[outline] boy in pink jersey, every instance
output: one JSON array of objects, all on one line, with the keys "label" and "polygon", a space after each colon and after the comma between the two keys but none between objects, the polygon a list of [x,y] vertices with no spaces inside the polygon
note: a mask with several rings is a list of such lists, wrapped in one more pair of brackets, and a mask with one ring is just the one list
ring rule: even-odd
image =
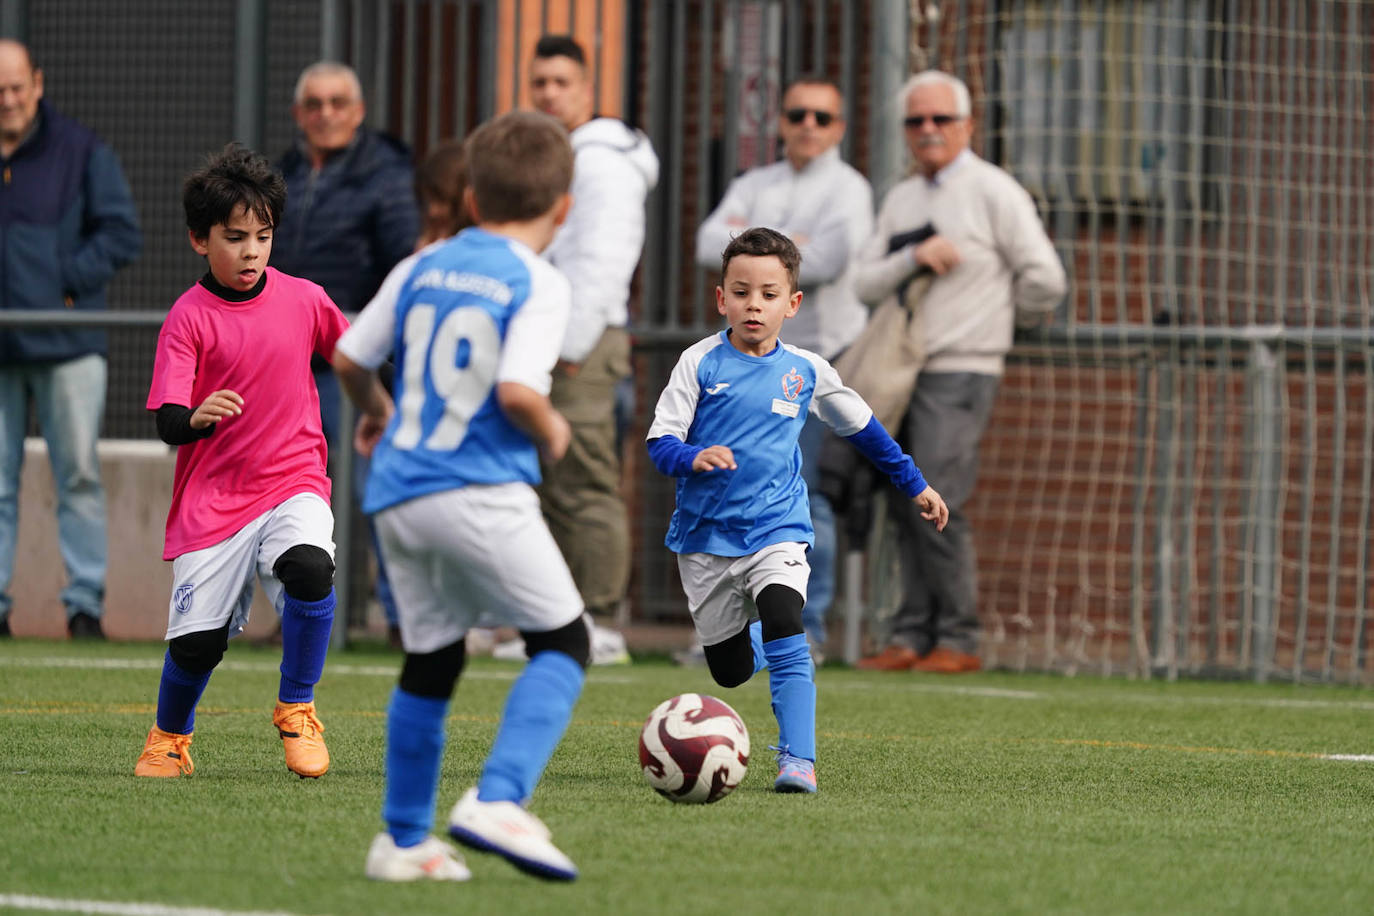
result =
[{"label": "boy in pink jersey", "polygon": [[173,560],[173,586],[156,720],[134,770],[137,776],[172,777],[192,774],[191,743],[196,705],[231,636],[241,632],[250,612],[255,572],[281,617],[282,645],[281,679],[273,721],[283,741],[287,767],[302,777],[320,777],[330,765],[312,695],[323,669],[335,607],[333,521],[318,398],[309,368],[312,352],[329,359],[347,321],[320,286],[266,267],[286,194],[285,182],[264,157],[232,144],[187,178],[183,198],[191,247],[207,259],[209,271],[177,300],[161,327],[147,409],[155,411],[159,436],[178,449],[163,559]]}]

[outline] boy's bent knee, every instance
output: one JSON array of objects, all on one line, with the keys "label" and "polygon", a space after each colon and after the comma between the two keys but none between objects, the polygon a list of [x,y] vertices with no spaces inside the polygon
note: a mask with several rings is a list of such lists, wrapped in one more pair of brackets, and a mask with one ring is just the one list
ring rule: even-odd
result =
[{"label": "boy's bent knee", "polygon": [[790,587],[778,584],[771,584],[762,589],[756,598],[756,603],[762,627],[763,641],[768,642],[803,633],[802,612],[805,602],[804,596]]},{"label": "boy's bent knee", "polygon": [[299,543],[285,551],[274,564],[273,573],[282,583],[287,595],[301,601],[313,602],[323,600],[332,590],[335,565],[328,553],[317,546]]},{"label": "boy's bent knee", "polygon": [[747,624],[740,632],[720,643],[704,647],[704,655],[713,680],[722,687],[731,688],[739,686],[748,681],[753,674],[755,669],[752,645],[749,638],[749,629]]},{"label": "boy's bent knee", "polygon": [[168,651],[174,663],[188,674],[204,674],[213,670],[222,659],[227,647],[228,631],[229,625],[227,621],[221,628],[184,634],[169,640]]},{"label": "boy's bent knee", "polygon": [[457,680],[465,665],[465,637],[434,652],[421,654],[411,653],[406,654],[399,680],[399,687],[408,693],[416,696],[446,700],[450,698]]},{"label": "boy's bent knee", "polygon": [[533,658],[538,652],[551,650],[561,652],[569,656],[583,669],[587,668],[590,658],[590,635],[587,623],[581,615],[567,625],[551,631],[520,631],[525,643],[526,658]]}]

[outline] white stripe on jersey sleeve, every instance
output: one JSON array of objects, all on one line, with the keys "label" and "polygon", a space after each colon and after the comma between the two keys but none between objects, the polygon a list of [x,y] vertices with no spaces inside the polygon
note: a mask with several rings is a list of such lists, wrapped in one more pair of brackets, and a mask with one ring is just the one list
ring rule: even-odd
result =
[{"label": "white stripe on jersey sleeve", "polygon": [[567,328],[571,307],[570,284],[560,271],[522,245],[512,244],[511,249],[522,261],[530,273],[530,290],[527,299],[517,307],[507,327],[496,377],[497,382],[516,382],[547,396],[551,388],[551,373],[557,360]]},{"label": "white stripe on jersey sleeve", "polygon": [[844,385],[837,372],[824,358],[813,352],[785,344],[785,348],[805,358],[814,366],[816,374],[816,386],[808,411],[819,418],[839,436],[846,437],[861,431],[873,416],[873,411],[858,393]]},{"label": "white stripe on jersey sleeve", "polygon": [[341,352],[357,365],[370,370],[378,368],[390,355],[394,345],[396,306],[400,294],[418,259],[439,243],[435,243],[399,261],[389,273],[372,299],[336,343],[336,350]]},{"label": "white stripe on jersey sleeve", "polygon": [[685,442],[694,417],[700,394],[699,366],[706,353],[722,343],[721,336],[717,334],[697,342],[682,353],[656,405],[654,419],[646,436],[646,442],[667,435],[672,435]]}]

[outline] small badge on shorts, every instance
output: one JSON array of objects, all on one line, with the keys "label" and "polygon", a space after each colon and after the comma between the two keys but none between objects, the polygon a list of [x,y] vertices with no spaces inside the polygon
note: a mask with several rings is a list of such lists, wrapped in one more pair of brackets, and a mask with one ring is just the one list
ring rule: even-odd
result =
[{"label": "small badge on shorts", "polygon": [[178,614],[185,615],[191,610],[192,596],[194,588],[194,584],[184,584],[177,587],[174,592],[173,599],[174,608]]},{"label": "small badge on shorts", "polygon": [[797,417],[799,413],[799,404],[778,398],[772,399],[772,412],[778,414],[793,418]]}]

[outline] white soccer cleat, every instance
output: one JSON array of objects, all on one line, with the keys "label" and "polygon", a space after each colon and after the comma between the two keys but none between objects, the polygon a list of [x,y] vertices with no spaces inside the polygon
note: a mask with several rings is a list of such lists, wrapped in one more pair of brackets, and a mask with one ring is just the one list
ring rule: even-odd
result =
[{"label": "white soccer cleat", "polygon": [[449,832],[458,842],[475,849],[499,854],[522,871],[544,879],[570,881],[578,876],[577,868],[569,858],[552,844],[550,831],[539,819],[519,805],[511,801],[479,802],[476,787],[467,791],[451,811],[449,819]]},{"label": "white soccer cleat", "polygon": [[364,872],[369,879],[394,882],[427,881],[468,881],[472,874],[457,852],[437,837],[429,836],[418,845],[406,848],[397,847],[391,835],[384,831],[375,837],[368,851]]}]

